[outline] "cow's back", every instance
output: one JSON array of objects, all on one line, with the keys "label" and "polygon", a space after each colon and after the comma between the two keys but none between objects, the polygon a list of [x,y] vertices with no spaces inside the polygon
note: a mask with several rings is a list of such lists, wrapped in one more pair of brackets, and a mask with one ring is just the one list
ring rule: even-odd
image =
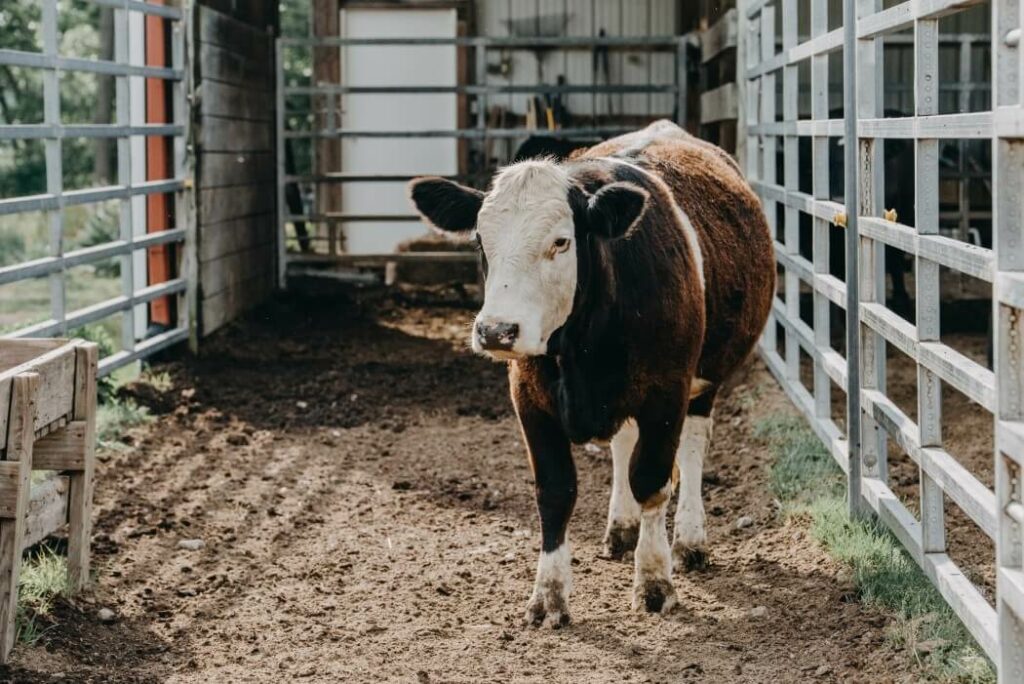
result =
[{"label": "cow's back", "polygon": [[659,176],[669,188],[681,210],[686,214],[697,233],[703,255],[705,278],[706,329],[698,376],[715,383],[720,382],[750,354],[761,332],[770,310],[775,288],[775,265],[773,241],[759,201],[730,155],[716,146],[690,135],[671,122],[659,121],[640,131],[606,141],[578,155],[579,159],[610,157],[628,160]]}]

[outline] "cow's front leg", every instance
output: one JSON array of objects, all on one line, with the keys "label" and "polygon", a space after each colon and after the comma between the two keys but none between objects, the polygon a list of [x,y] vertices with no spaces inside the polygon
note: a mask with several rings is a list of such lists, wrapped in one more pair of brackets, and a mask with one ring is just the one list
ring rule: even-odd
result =
[{"label": "cow's front leg", "polygon": [[606,555],[616,559],[620,558],[628,551],[633,551],[636,546],[639,532],[641,509],[633,495],[629,480],[630,461],[638,439],[638,430],[635,421],[629,420],[624,423],[611,442],[613,469],[612,488],[609,506],[607,526],[604,542]]},{"label": "cow's front leg", "polygon": [[672,560],[666,526],[666,516],[672,490],[672,475],[676,450],[678,445],[685,403],[681,397],[659,395],[646,403],[654,408],[638,416],[639,439],[633,457],[630,475],[631,489],[641,508],[640,529],[635,555],[635,569],[633,593],[633,609],[666,613],[676,605],[676,594],[671,580]]},{"label": "cow's front leg", "polygon": [[567,526],[576,500],[576,474],[569,443],[558,420],[534,407],[517,402],[517,407],[535,478],[535,487],[542,534],[542,542],[534,589],[525,616],[528,624],[560,627],[569,623],[568,599],[572,589],[571,554],[567,536]]},{"label": "cow's front leg", "polygon": [[675,517],[673,545],[672,549],[676,567],[687,571],[704,569],[707,565],[705,514],[702,496],[702,481],[703,463],[709,448],[712,430],[712,419],[710,415],[694,415],[692,408],[686,419],[678,451],[679,485],[679,495]]}]

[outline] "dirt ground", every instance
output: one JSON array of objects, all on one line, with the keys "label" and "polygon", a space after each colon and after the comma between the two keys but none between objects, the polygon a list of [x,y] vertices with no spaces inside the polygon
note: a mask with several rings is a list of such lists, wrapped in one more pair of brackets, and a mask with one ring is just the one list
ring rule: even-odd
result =
[{"label": "dirt ground", "polygon": [[[681,606],[666,618],[630,612],[631,566],[600,559],[611,467],[608,453],[577,449],[580,499],[569,531],[574,548],[573,624],[559,631],[525,629],[520,622],[532,586],[539,536],[530,475],[501,366],[474,357],[463,349],[469,309],[288,299],[217,335],[200,359],[159,364],[175,381],[170,392],[138,392],[159,418],[129,435],[129,449],[108,453],[97,476],[94,589],[59,606],[54,624],[35,647],[19,645],[7,677],[11,681],[182,682],[878,682],[917,682],[909,657],[883,644],[888,618],[853,601],[846,575],[810,538],[803,521],[782,521],[767,485],[768,449],[752,435],[755,424],[768,413],[792,410],[764,368],[755,362],[721,403],[704,485],[713,566],[705,572],[675,577]],[[102,606],[115,610],[117,621],[103,625],[96,616]],[[178,547],[185,539],[203,539],[206,547],[192,552]],[[741,531],[734,523],[745,514],[755,521]]]}]

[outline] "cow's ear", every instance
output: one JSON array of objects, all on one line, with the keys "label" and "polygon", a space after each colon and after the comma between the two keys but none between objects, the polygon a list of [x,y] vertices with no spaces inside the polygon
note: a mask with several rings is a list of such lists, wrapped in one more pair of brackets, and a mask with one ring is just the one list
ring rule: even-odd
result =
[{"label": "cow's ear", "polygon": [[608,239],[616,239],[628,236],[631,231],[635,229],[643,215],[649,200],[649,193],[638,185],[626,182],[616,182],[604,186],[589,199],[587,212],[590,228],[596,235]]},{"label": "cow's ear", "polygon": [[482,192],[439,177],[421,177],[409,182],[409,196],[421,216],[431,225],[441,231],[461,233],[473,231],[484,196]]}]

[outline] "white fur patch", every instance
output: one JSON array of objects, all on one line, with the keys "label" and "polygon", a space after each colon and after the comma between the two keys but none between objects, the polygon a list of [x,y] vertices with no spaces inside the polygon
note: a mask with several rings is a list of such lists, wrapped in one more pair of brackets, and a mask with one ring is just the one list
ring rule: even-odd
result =
[{"label": "white fur patch", "polygon": [[[518,326],[517,337],[511,355],[537,355],[545,353],[550,335],[566,321],[571,311],[577,283],[577,265],[573,216],[568,200],[569,177],[565,169],[548,160],[529,160],[506,167],[498,173],[478,215],[477,230],[489,267],[483,305],[476,322],[514,324]],[[555,241],[569,240],[569,247],[560,251],[555,248]],[[474,351],[482,352],[474,335]]]},{"label": "white fur patch", "polygon": [[641,509],[632,492],[629,480],[629,466],[631,457],[639,435],[635,421],[627,420],[611,441],[613,467],[612,490],[609,504],[608,525],[630,526],[639,525]]},{"label": "white fur patch", "polygon": [[571,552],[567,538],[560,547],[551,552],[541,552],[538,563],[535,587],[535,592],[547,587],[557,586],[561,588],[563,600],[567,601],[572,589]]},{"label": "white fur patch", "polygon": [[679,448],[677,452],[677,462],[680,474],[679,497],[675,518],[674,545],[692,549],[702,548],[706,542],[705,515],[701,491],[703,463],[709,448],[712,431],[713,419],[709,417],[687,416],[685,420]]},{"label": "white fur patch", "polygon": [[663,597],[664,601],[658,609],[664,612],[671,610],[676,601],[674,590],[671,583],[672,561],[671,549],[669,545],[666,526],[666,514],[671,493],[671,481],[667,484],[660,504],[642,509],[639,536],[635,553],[635,568],[633,594],[633,609],[638,610],[647,602],[645,597],[655,591]]}]

